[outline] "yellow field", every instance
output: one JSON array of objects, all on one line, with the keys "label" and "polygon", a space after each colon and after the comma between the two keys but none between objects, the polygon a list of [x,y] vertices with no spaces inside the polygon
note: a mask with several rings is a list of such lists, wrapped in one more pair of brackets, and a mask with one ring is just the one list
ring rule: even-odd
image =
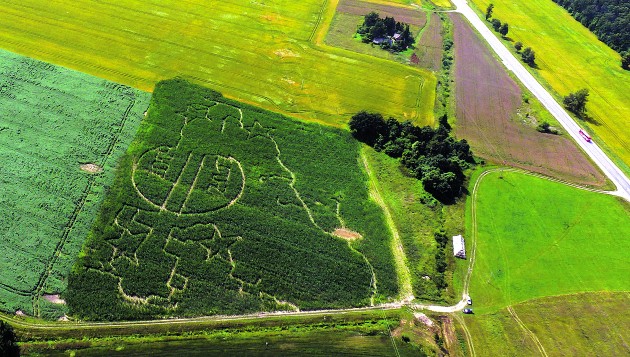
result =
[{"label": "yellow field", "polygon": [[223,92],[227,96],[300,118],[342,126],[354,112],[364,109],[376,111],[420,124],[432,124],[435,78],[430,72],[365,55],[319,45],[334,14],[336,1],[307,0],[299,2],[284,0],[249,2],[233,0],[209,3],[202,0],[171,1],[155,0],[98,1],[86,0],[10,0],[0,3],[3,20],[0,24],[0,47],[149,91],[157,81],[180,75]]},{"label": "yellow field", "polygon": [[536,62],[540,68],[534,71],[554,90],[561,96],[586,87],[590,92],[589,103],[586,109],[595,122],[583,124],[594,134],[598,144],[605,143],[606,149],[618,157],[617,161],[627,173],[630,173],[630,71],[621,70],[619,55],[597,39],[595,35],[575,20],[564,10],[550,0],[472,0],[479,9],[484,12],[489,3],[494,3],[494,17],[510,24],[510,30],[508,36],[515,41],[521,41],[525,47],[532,47],[536,54]]}]

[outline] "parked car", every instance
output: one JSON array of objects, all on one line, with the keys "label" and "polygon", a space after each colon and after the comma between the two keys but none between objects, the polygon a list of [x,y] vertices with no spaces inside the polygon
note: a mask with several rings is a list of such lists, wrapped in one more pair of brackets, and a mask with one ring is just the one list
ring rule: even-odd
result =
[{"label": "parked car", "polygon": [[468,305],[472,305],[472,300],[470,296],[468,296],[466,300],[467,304]]},{"label": "parked car", "polygon": [[467,309],[463,309],[463,313],[466,314],[473,314],[473,310],[469,308],[465,308]]}]

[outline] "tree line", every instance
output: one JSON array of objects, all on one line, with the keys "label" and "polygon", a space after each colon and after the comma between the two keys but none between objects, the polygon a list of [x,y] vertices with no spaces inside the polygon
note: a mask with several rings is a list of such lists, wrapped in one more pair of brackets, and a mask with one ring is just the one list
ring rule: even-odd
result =
[{"label": "tree line", "polygon": [[[498,19],[493,17],[494,4],[490,3],[486,9],[485,15],[485,19],[490,22],[494,30],[502,35],[505,39],[509,31],[509,25],[507,22],[503,23]],[[514,46],[517,52],[520,53],[522,61],[527,64],[531,67],[536,67],[535,58],[535,51],[531,47],[527,47],[523,50],[523,44],[520,42],[516,42]]]},{"label": "tree line", "polygon": [[628,71],[630,68],[630,3],[626,0],[552,0],[567,10],[575,19],[581,23],[597,36],[600,40],[622,55],[622,67]]},{"label": "tree line", "polygon": [[393,118],[385,120],[381,114],[362,111],[353,116],[349,123],[352,135],[358,140],[367,144],[379,151],[383,151],[391,157],[400,158],[403,166],[407,168],[412,175],[421,180],[426,191],[443,203],[451,203],[463,193],[465,179],[464,170],[473,166],[475,162],[469,145],[464,139],[457,141],[450,134],[450,127],[444,114],[440,119],[440,124],[437,130],[428,126],[422,127],[415,126],[409,122],[400,122]]},{"label": "tree line", "polygon": [[367,43],[374,42],[378,44],[385,49],[390,49],[394,51],[404,51],[410,46],[414,44],[415,40],[410,30],[409,25],[404,23],[395,21],[394,17],[389,17],[381,18],[379,14],[375,12],[371,12],[364,16],[364,23],[357,29],[357,33],[361,36],[363,42]]}]

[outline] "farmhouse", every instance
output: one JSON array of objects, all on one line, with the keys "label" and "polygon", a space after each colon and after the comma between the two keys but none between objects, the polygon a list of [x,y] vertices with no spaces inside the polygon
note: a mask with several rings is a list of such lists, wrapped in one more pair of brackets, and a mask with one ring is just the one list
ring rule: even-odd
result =
[{"label": "farmhouse", "polygon": [[454,256],[459,258],[466,259],[465,248],[465,244],[464,239],[461,234],[456,236],[453,236],[453,252]]}]

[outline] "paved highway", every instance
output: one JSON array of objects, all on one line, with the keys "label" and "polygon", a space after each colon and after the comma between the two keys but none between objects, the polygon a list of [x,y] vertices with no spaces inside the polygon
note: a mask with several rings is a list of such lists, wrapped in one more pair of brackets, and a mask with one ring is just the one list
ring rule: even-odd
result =
[{"label": "paved highway", "polygon": [[517,77],[536,97],[558,121],[584,151],[616,186],[616,191],[610,193],[630,201],[630,180],[594,142],[587,142],[579,133],[581,128],[552,96],[533,76],[524,66],[503,44],[470,7],[466,0],[451,0],[457,8],[456,12],[461,13],[481,35],[484,39],[497,54],[507,68],[514,73]]}]

